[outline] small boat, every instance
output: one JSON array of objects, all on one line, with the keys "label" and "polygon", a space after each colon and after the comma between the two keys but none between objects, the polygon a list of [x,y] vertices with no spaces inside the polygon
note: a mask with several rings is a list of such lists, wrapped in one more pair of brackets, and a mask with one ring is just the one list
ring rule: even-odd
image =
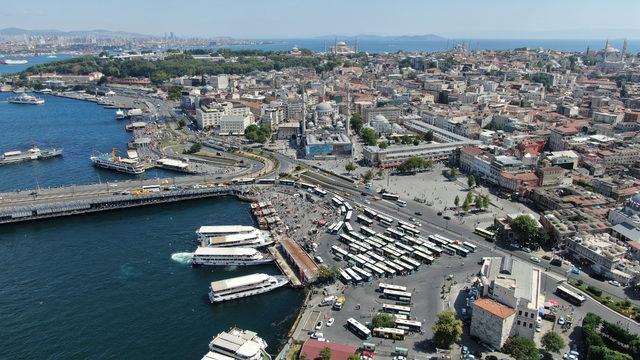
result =
[{"label": "small boat", "polygon": [[45,100],[25,93],[21,93],[21,94],[17,96],[11,97],[8,100],[9,103],[16,104],[40,105],[44,104]]}]

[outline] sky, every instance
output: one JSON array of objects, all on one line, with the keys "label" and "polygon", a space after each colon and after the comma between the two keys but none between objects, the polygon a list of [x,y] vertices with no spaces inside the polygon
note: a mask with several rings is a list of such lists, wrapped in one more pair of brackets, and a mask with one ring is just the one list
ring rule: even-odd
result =
[{"label": "sky", "polygon": [[364,34],[387,35],[409,35],[432,34],[453,38],[560,38],[568,39],[585,38],[640,38],[640,23],[636,20],[640,11],[640,0],[444,0],[325,0],[319,1],[297,0],[181,0],[35,0],[23,1],[5,0],[0,6],[0,27],[15,27],[29,29],[85,30],[102,29],[157,35],[172,32],[179,36],[194,36],[205,37],[228,36],[239,38],[298,38],[331,35],[353,35]]}]

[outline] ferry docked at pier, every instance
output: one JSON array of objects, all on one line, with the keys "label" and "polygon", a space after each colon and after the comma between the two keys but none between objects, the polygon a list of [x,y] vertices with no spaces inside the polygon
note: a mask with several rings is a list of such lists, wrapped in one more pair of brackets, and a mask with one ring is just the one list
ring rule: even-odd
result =
[{"label": "ferry docked at pier", "polygon": [[117,120],[125,119],[126,118],[126,114],[125,113],[122,109],[118,109],[115,114]]},{"label": "ferry docked at pier", "polygon": [[94,155],[90,157],[91,160],[95,166],[107,169],[109,169],[129,174],[133,174],[136,175],[145,173],[145,168],[143,164],[137,160],[128,158],[122,158],[118,156],[115,147],[110,154],[106,153],[104,154]]},{"label": "ferry docked at pier", "polygon": [[0,165],[32,160],[46,159],[62,155],[63,151],[62,149],[40,149],[34,146],[26,152],[18,151],[12,151],[6,152],[0,156]]},{"label": "ferry docked at pier", "polygon": [[215,303],[230,300],[237,299],[260,294],[274,290],[288,284],[289,281],[286,276],[280,275],[271,275],[260,273],[248,275],[212,282],[209,287],[209,298],[211,303]]},{"label": "ferry docked at pier", "polygon": [[21,93],[20,95],[8,98],[8,102],[14,104],[20,104],[37,105],[41,105],[45,103],[45,100],[25,93]]},{"label": "ferry docked at pier", "polygon": [[262,253],[254,248],[236,247],[198,247],[195,252],[192,258],[192,264],[195,266],[222,266],[245,265],[256,265],[265,264],[274,260],[270,257],[266,256]]},{"label": "ferry docked at pier", "polygon": [[269,232],[257,229],[251,226],[231,225],[222,225],[220,226],[201,226],[196,232],[201,246],[206,247],[241,247],[258,248],[268,246],[274,242],[269,233]]},{"label": "ferry docked at pier", "polygon": [[28,60],[22,60],[4,59],[0,59],[0,64],[5,65],[20,65],[27,64],[28,62]]},{"label": "ferry docked at pier", "polygon": [[233,327],[228,330],[220,333],[214,337],[209,344],[209,352],[201,360],[271,360],[271,356],[266,351],[267,343],[253,331],[243,330]]}]

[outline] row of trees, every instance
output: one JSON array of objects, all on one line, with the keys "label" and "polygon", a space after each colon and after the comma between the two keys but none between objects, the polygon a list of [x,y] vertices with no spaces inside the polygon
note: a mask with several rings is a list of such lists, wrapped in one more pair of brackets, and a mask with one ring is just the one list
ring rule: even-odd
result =
[{"label": "row of trees", "polygon": [[406,160],[402,163],[396,168],[397,171],[403,173],[409,173],[414,172],[418,170],[429,169],[433,167],[433,161],[429,159],[424,159],[418,156],[414,156]]},{"label": "row of trees", "polygon": [[460,207],[465,213],[469,211],[473,205],[477,210],[485,210],[489,207],[490,203],[490,199],[488,195],[475,195],[469,191],[466,196],[464,202],[460,205],[460,198],[457,194],[454,200],[454,204],[456,208]]},{"label": "row of trees", "polygon": [[617,325],[604,321],[597,315],[589,312],[582,321],[582,339],[587,351],[586,355],[588,360],[631,360],[640,358],[640,336],[633,334]]}]

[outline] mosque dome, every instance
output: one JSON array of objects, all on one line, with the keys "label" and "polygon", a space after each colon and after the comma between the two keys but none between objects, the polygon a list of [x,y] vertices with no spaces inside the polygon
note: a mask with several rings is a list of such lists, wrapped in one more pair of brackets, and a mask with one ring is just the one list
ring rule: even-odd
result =
[{"label": "mosque dome", "polygon": [[316,107],[316,111],[321,112],[333,111],[332,105],[327,102],[321,102],[323,103],[319,103]]}]

